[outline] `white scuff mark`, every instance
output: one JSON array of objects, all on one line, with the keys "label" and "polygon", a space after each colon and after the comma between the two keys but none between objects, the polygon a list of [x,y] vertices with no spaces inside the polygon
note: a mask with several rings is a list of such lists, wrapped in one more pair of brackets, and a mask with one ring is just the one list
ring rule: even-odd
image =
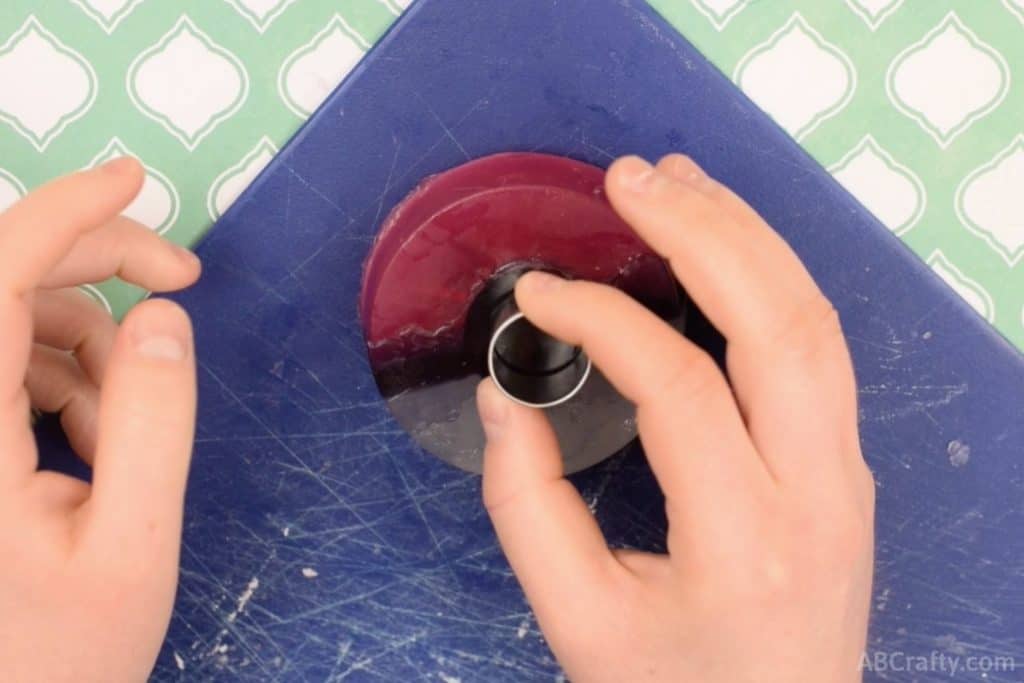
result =
[{"label": "white scuff mark", "polygon": [[970,446],[959,440],[952,440],[947,446],[947,453],[950,463],[953,467],[958,468],[965,466],[970,461],[971,450]]},{"label": "white scuff mark", "polygon": [[237,600],[236,609],[227,616],[227,623],[233,623],[241,613],[243,613],[245,608],[253,596],[259,585],[259,581],[258,577],[253,577],[248,584],[246,588]]},{"label": "white scuff mark", "polygon": [[885,588],[881,594],[876,604],[877,611],[885,611],[887,606],[891,590],[889,588]]},{"label": "white scuff mark", "polygon": [[185,662],[182,656],[176,651],[173,654],[174,660],[177,667],[180,671],[184,671],[186,667]]},{"label": "white scuff mark", "polygon": [[212,656],[218,652],[222,642],[224,638],[228,634],[228,630],[224,628],[219,631],[217,635],[214,643],[212,647],[208,650],[204,656],[204,658]]},{"label": "white scuff mark", "polygon": [[521,622],[517,630],[516,635],[517,639],[521,640],[525,638],[529,631],[529,621],[525,620]]},{"label": "white scuff mark", "polygon": [[935,639],[935,641],[937,646],[954,655],[967,655],[967,648],[963,643],[959,642],[955,635],[951,634],[940,636]]},{"label": "white scuff mark", "polygon": [[290,534],[290,528],[291,527],[287,526],[282,529],[282,535],[287,538]]},{"label": "white scuff mark", "polygon": [[438,676],[440,680],[444,683],[461,683],[461,679],[457,677],[450,676],[442,672],[438,672]]},{"label": "white scuff mark", "polygon": [[304,567],[301,571],[302,575],[308,579],[313,579],[319,576],[319,573],[314,569],[310,567]]}]

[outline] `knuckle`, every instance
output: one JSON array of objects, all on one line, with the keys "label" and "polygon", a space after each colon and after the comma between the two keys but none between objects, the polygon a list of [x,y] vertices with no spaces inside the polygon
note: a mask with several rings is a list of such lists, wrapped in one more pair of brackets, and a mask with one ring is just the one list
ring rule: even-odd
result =
[{"label": "knuckle", "polygon": [[855,501],[840,502],[827,514],[811,511],[805,512],[803,528],[806,532],[805,537],[819,549],[817,555],[818,559],[825,567],[838,570],[849,566],[864,555],[866,550],[871,547],[873,536],[873,523],[870,515],[866,515]]},{"label": "knuckle", "polygon": [[492,518],[496,518],[509,514],[516,514],[522,507],[529,495],[543,495],[544,491],[556,482],[546,480],[539,482],[534,486],[520,485],[510,485],[506,482],[487,477],[485,473],[482,495],[484,507]]},{"label": "knuckle", "polygon": [[488,481],[485,478],[482,494],[482,500],[485,509],[492,518],[503,514],[506,509],[513,506],[520,492],[514,490],[510,491],[500,489],[496,486],[488,485]]},{"label": "knuckle", "polygon": [[771,604],[786,604],[806,589],[808,568],[782,543],[773,547],[763,546],[746,557],[746,561],[704,576],[704,582],[710,587],[718,587],[720,590],[708,590],[710,596],[723,591],[739,604],[765,606]]},{"label": "knuckle", "polygon": [[767,336],[766,340],[770,348],[777,349],[800,358],[812,358],[825,352],[840,350],[846,354],[846,344],[839,313],[831,303],[823,296],[818,295],[805,304],[796,308],[794,313],[781,321],[775,331]]},{"label": "knuckle", "polygon": [[90,347],[103,344],[109,338],[116,334],[116,324],[111,316],[106,311],[97,308],[96,312],[89,312],[77,321],[77,325],[72,331],[74,336],[71,341],[71,351],[77,356],[87,353]]},{"label": "knuckle", "polygon": [[152,230],[139,221],[124,215],[121,215],[108,224],[108,228],[117,236],[129,239],[136,238],[144,240],[148,242],[154,241],[154,238],[160,239],[158,235]]},{"label": "knuckle", "polygon": [[70,303],[80,314],[83,319],[91,321],[104,321],[112,318],[99,301],[90,296],[85,292],[77,287],[72,287],[62,290],[62,295],[68,297]]},{"label": "knuckle", "polygon": [[762,559],[761,563],[755,566],[752,578],[753,583],[751,590],[761,590],[775,598],[784,598],[798,592],[803,582],[796,568],[796,563],[786,557],[770,555]]},{"label": "knuckle", "polygon": [[93,390],[82,381],[69,380],[61,397],[60,412],[73,411],[79,409],[85,409],[91,406],[93,397]]},{"label": "knuckle", "polygon": [[708,354],[698,349],[687,349],[685,353],[679,355],[665,370],[660,381],[650,387],[647,400],[652,403],[656,403],[668,397],[684,397],[690,401],[698,401],[714,394],[722,388],[723,376],[718,366]]}]

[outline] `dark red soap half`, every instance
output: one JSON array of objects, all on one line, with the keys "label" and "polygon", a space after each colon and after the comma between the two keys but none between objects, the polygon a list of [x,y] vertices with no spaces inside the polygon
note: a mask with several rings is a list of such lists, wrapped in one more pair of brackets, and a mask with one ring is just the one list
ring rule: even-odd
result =
[{"label": "dark red soap half", "polygon": [[[462,424],[474,434],[450,434],[451,439],[481,439],[475,444],[458,443],[459,459],[438,451],[438,444],[418,438],[424,429],[436,432],[470,407],[473,388],[483,372],[463,351],[467,316],[475,299],[497,273],[510,266],[531,265],[561,273],[567,277],[607,283],[623,290],[667,320],[682,316],[681,293],[665,262],[648,248],[611,207],[604,193],[604,170],[568,158],[532,153],[506,153],[479,159],[423,181],[386,219],[365,267],[360,308],[370,363],[382,391],[398,420],[430,451],[467,469],[478,470],[477,464],[463,462],[471,450],[483,448],[482,435]],[[446,388],[429,400],[450,403],[444,411],[416,409],[412,419],[392,399],[399,396],[401,405],[410,402],[409,392],[420,393],[440,384]],[[455,390],[451,383],[465,384],[470,391]],[[612,455],[623,443],[597,460]]]}]

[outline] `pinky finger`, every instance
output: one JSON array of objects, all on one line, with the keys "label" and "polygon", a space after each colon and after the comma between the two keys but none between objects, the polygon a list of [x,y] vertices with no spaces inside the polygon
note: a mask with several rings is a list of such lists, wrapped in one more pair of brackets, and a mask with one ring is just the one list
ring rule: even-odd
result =
[{"label": "pinky finger", "polygon": [[70,354],[47,346],[34,344],[25,383],[33,407],[45,413],[59,413],[61,424],[73,449],[86,463],[92,463],[96,445],[99,392]]}]

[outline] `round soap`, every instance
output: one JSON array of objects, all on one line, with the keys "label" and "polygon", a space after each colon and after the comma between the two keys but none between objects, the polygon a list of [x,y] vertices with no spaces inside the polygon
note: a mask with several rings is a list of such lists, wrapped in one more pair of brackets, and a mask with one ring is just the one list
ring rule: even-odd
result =
[{"label": "round soap", "polygon": [[[540,268],[566,277],[606,283],[618,287],[681,330],[685,312],[684,297],[667,266],[612,209],[604,193],[604,170],[567,158],[531,153],[510,153],[481,158],[425,180],[389,214],[365,264],[360,310],[369,358],[378,386],[397,420],[423,448],[457,467],[480,472],[484,439],[475,407],[475,387],[488,370],[479,352],[479,329],[473,329],[471,311],[513,272]],[[581,391],[570,402],[547,410],[562,446],[567,472],[579,471],[616,453],[636,438],[635,411],[595,369]]]}]

